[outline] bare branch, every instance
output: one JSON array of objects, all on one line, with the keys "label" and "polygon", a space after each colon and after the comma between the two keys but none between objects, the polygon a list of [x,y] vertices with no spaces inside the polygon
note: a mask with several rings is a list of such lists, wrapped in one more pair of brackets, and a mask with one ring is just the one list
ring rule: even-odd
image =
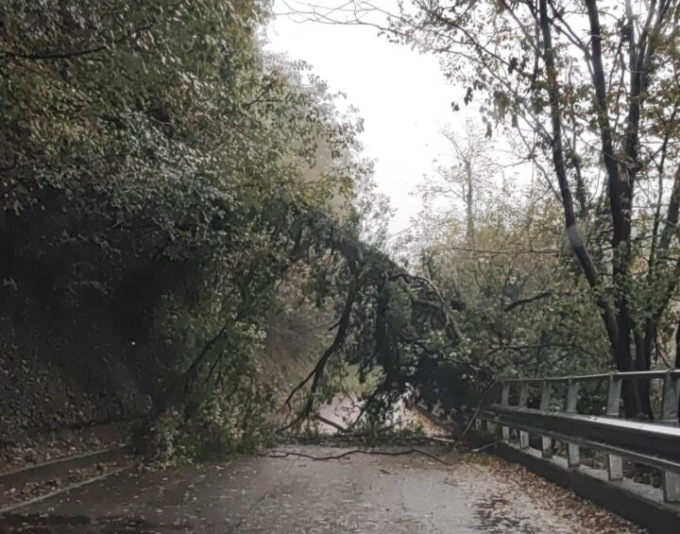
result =
[{"label": "bare branch", "polygon": [[[61,51],[38,53],[26,53],[8,50],[0,50],[0,59],[4,57],[7,58],[40,61],[67,60],[100,53],[111,48],[111,43],[108,43],[89,48],[77,50]],[[113,41],[113,44],[120,43],[132,38],[136,37],[138,33],[147,31],[151,29],[152,24],[148,24],[134,29],[123,36]]]},{"label": "bare branch", "polygon": [[503,312],[509,312],[518,307],[540,300],[554,296],[554,293],[551,291],[545,291],[532,296],[517,300],[504,307]]},{"label": "bare branch", "polygon": [[277,458],[281,459],[293,456],[305,458],[315,461],[321,461],[338,460],[356,454],[395,456],[400,456],[412,454],[419,454],[427,457],[445,465],[449,466],[450,464],[441,458],[425,450],[413,447],[405,450],[395,451],[364,449],[353,449],[336,455],[322,456],[315,456],[304,453],[293,451],[288,451],[280,453],[272,453],[264,455],[270,458]]}]

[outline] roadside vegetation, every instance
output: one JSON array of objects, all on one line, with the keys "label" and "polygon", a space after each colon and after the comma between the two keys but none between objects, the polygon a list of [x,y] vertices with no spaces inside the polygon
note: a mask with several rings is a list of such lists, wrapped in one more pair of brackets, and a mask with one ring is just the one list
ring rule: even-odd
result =
[{"label": "roadside vegetation", "polygon": [[[265,0],[138,0],[4,0],[0,9],[0,315],[11,324],[68,324],[71,332],[113,330],[113,336],[133,348],[125,364],[138,370],[153,408],[143,440],[150,456],[163,462],[253,450],[285,431],[302,430],[321,404],[348,388],[363,398],[359,431],[384,427],[394,402],[414,388],[428,405],[450,410],[476,401],[498,375],[565,374],[678,366],[675,337],[678,321],[680,162],[678,158],[678,2],[532,1],[455,2],[414,0],[382,18],[382,31],[394,40],[439,55],[445,75],[468,89],[464,104],[481,101],[480,122],[469,122],[464,132],[446,131],[453,154],[419,190],[425,208],[409,235],[387,244],[388,202],[374,191],[371,162],[361,152],[362,123],[305,64],[264,51],[264,29],[273,12]],[[634,383],[623,392],[627,415],[653,417],[654,391]],[[338,23],[362,23],[341,17],[353,10],[333,11]],[[356,1],[363,10],[377,9],[370,2]],[[305,17],[327,16],[316,8]]]}]

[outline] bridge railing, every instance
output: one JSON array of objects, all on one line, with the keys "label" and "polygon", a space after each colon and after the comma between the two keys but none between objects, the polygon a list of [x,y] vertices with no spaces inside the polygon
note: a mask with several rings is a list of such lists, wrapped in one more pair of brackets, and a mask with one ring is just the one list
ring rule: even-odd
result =
[{"label": "bridge railing", "polygon": [[[476,428],[500,434],[499,438],[509,443],[512,429],[518,434],[520,449],[530,449],[530,436],[540,437],[541,453],[544,458],[552,458],[554,451],[554,439],[566,444],[566,457],[569,468],[579,469],[581,462],[581,449],[586,448],[605,453],[609,480],[615,481],[624,479],[623,458],[661,470],[664,499],[668,502],[680,503],[680,428],[678,424],[678,404],[680,397],[680,370],[600,374],[556,378],[510,379],[500,381],[500,399],[480,409],[475,422]],[[619,417],[622,386],[628,380],[662,381],[661,416],[654,422],[630,420]],[[577,411],[581,385],[594,381],[607,382],[606,404],[603,408],[604,415],[585,415]],[[529,408],[530,388],[540,387],[540,402],[537,408]],[[566,385],[566,394],[562,393],[560,398],[554,398],[559,384]]]}]

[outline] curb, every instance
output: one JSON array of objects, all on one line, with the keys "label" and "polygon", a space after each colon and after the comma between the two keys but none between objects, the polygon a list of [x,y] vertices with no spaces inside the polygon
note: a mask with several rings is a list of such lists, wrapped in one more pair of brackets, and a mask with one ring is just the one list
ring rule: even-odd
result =
[{"label": "curb", "polygon": [[133,453],[133,447],[129,443],[100,450],[62,458],[45,462],[35,465],[0,474],[0,489],[12,487],[22,486],[30,482],[38,482],[50,478],[58,478],[71,470],[89,466],[93,464],[121,460]]},{"label": "curb", "polygon": [[133,468],[136,464],[132,463],[131,464],[83,481],[67,486],[46,494],[24,501],[5,506],[0,508],[0,516],[7,513],[51,498],[105,479],[112,476],[120,474]]}]

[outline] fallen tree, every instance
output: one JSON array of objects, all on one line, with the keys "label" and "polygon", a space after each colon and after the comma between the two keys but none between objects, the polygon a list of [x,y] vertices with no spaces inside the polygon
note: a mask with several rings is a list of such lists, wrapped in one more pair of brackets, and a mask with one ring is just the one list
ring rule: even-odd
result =
[{"label": "fallen tree", "polygon": [[324,376],[334,357],[356,367],[361,381],[373,372],[379,372],[380,379],[371,393],[366,396],[355,425],[367,414],[374,424],[382,424],[391,413],[394,403],[410,389],[420,390],[424,400],[431,406],[440,404],[449,410],[475,398],[492,379],[492,372],[457,357],[456,347],[462,340],[453,312],[465,309],[464,303],[458,300],[447,300],[433,283],[425,277],[412,274],[381,251],[362,242],[355,236],[335,224],[323,214],[310,213],[307,220],[309,233],[326,244],[329,250],[338,255],[334,274],[342,273],[336,286],[336,291],[345,295],[338,305],[339,318],[334,327],[334,338],[310,372],[289,394],[285,404],[291,409],[294,399],[302,399],[301,405],[280,431],[292,429],[314,416],[320,401],[329,400],[324,391]]}]

